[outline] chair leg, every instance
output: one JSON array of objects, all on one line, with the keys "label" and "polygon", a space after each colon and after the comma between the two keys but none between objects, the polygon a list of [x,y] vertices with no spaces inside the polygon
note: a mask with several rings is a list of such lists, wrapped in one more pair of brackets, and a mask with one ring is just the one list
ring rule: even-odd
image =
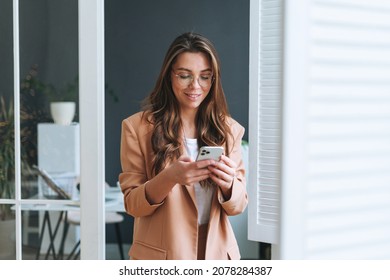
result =
[{"label": "chair leg", "polygon": [[118,243],[120,255],[122,260],[124,260],[124,254],[123,249],[121,236],[119,223],[115,223],[115,228],[117,237],[117,241]]}]

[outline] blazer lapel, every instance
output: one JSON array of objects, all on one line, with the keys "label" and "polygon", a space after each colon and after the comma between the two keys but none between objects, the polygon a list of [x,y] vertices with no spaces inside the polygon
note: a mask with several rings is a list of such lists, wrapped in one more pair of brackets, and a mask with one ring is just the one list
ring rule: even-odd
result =
[{"label": "blazer lapel", "polygon": [[189,185],[186,185],[184,186],[187,191],[189,194],[191,198],[193,203],[194,203],[195,207],[197,208],[196,200],[195,191],[194,187]]},{"label": "blazer lapel", "polygon": [[[195,190],[193,184],[192,186],[190,185],[184,185],[184,186],[191,198],[194,205],[195,205],[195,206],[197,210],[197,206],[196,199]],[[181,151],[183,155],[189,156],[187,150],[184,148],[182,148]],[[184,144],[185,146],[185,143]]]}]

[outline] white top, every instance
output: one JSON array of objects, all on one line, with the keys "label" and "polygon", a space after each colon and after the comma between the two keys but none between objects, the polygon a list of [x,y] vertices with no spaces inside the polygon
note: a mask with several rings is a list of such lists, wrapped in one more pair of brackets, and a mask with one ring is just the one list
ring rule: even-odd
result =
[{"label": "white top", "polygon": [[[202,188],[199,183],[195,183],[194,186],[197,206],[198,214],[198,224],[200,225],[207,224],[209,221],[211,205],[212,200],[215,188]],[[197,139],[186,138],[185,141],[186,149],[189,156],[194,160],[196,160],[199,148],[198,149]]]}]

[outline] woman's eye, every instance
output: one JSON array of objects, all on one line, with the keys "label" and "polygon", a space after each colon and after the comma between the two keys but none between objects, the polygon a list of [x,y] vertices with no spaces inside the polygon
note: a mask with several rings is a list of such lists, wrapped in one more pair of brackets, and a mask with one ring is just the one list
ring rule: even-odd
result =
[{"label": "woman's eye", "polygon": [[184,80],[190,79],[193,77],[190,75],[186,75],[182,74],[181,76],[179,73],[179,77]]},{"label": "woman's eye", "polygon": [[203,80],[210,80],[211,78],[211,76],[209,75],[205,76],[201,76],[199,77]]}]

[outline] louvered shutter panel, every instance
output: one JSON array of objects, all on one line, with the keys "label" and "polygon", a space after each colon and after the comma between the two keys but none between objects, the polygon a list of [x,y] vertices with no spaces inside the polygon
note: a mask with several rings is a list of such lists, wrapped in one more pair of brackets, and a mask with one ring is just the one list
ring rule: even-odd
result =
[{"label": "louvered shutter panel", "polygon": [[270,1],[251,1],[251,20],[255,23],[251,23],[251,46],[256,46],[250,50],[250,103],[249,134],[250,164],[248,188],[250,197],[248,223],[248,229],[249,239],[269,243],[276,243],[279,226],[280,159],[281,104],[282,78],[282,4],[280,0]]}]

